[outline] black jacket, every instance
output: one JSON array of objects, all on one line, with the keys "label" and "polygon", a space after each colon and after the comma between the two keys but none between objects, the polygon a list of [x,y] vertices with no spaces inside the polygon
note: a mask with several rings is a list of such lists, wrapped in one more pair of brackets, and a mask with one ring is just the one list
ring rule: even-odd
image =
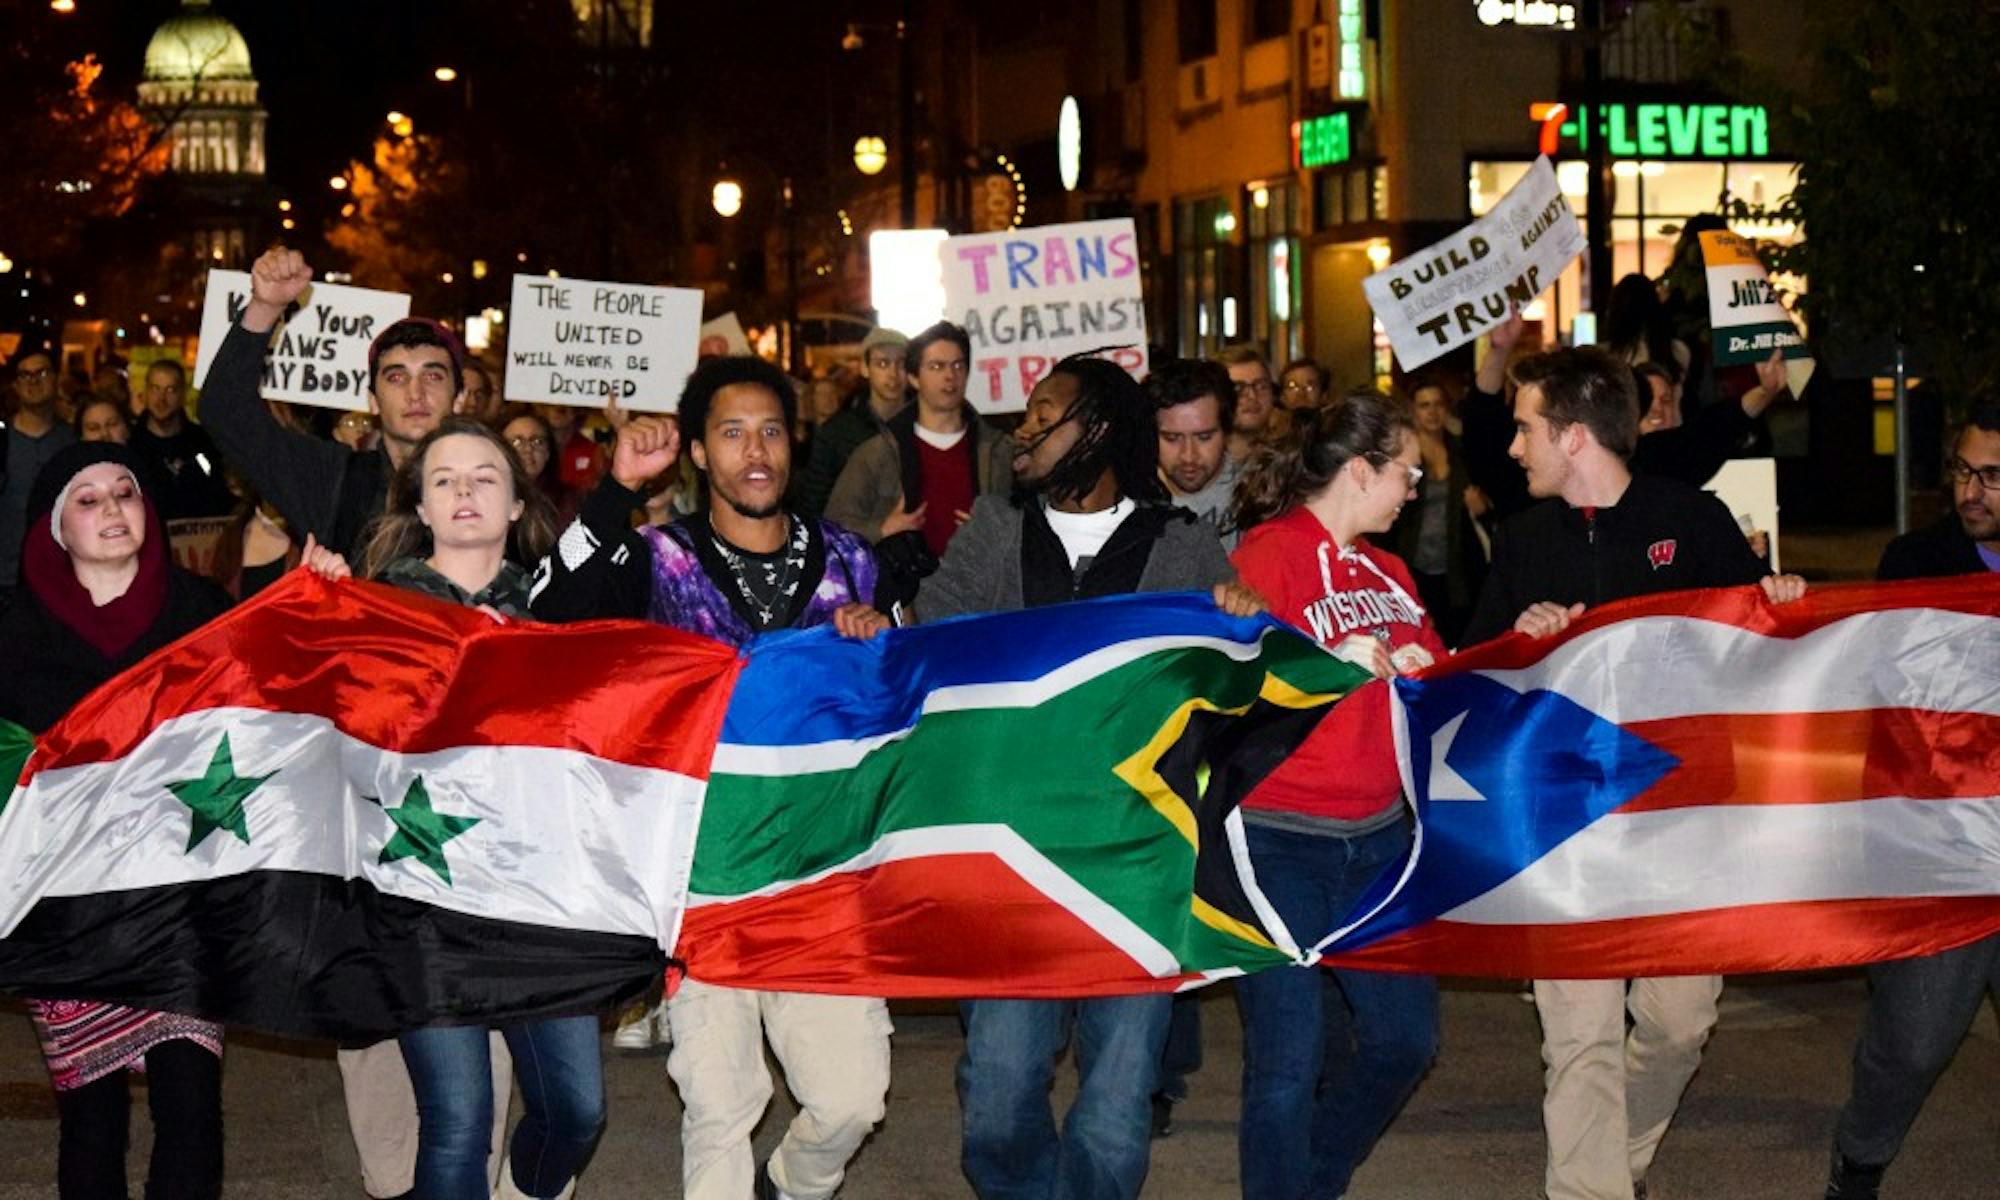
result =
[{"label": "black jacket", "polygon": [[260,393],[268,335],[251,332],[233,324],[218,350],[202,386],[201,409],[207,431],[227,459],[249,480],[259,495],[283,514],[297,538],[310,533],[322,544],[353,560],[367,528],[381,512],[393,470],[383,449],[360,453],[343,445],[286,429],[269,411]]},{"label": "black jacket", "polygon": [[1492,566],[1463,640],[1468,646],[1506,632],[1524,609],[1539,601],[1596,606],[1618,599],[1684,589],[1752,584],[1768,573],[1726,507],[1712,495],[1670,479],[1636,474],[1618,504],[1589,513],[1556,499],[1544,500],[1505,522],[1497,541]]},{"label": "black jacket", "polygon": [[1887,581],[1984,573],[1988,569],[1975,544],[1955,515],[1948,515],[1935,524],[1897,537],[1886,547],[1878,567],[1877,579]]},{"label": "black jacket", "polygon": [[26,585],[18,589],[6,610],[0,613],[0,717],[40,735],[99,685],[223,612],[230,605],[228,595],[213,582],[172,566],[166,600],[159,615],[135,643],[114,658],[108,658],[66,624],[53,616]]}]

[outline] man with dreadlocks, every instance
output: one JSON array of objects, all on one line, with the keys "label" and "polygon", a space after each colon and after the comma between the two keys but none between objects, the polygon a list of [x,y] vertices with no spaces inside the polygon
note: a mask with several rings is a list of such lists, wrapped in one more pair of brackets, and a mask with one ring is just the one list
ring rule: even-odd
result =
[{"label": "man with dreadlocks", "polygon": [[[1217,604],[1239,616],[1263,610],[1262,600],[1236,582],[1214,528],[1172,504],[1158,477],[1158,441],[1151,403],[1125,371],[1103,359],[1074,356],[1059,363],[1031,392],[1015,458],[1012,495],[980,497],[919,598],[920,615],[929,620],[971,613],[1005,611],[1115,594],[1213,589]],[[975,1000],[961,1005],[968,1041],[956,1075],[962,1110],[962,1167],[979,1197],[1129,1200],[1138,1194],[1148,1168],[1151,1103],[1169,1019],[1170,994],[1069,1000]],[[1078,1052],[1080,1088],[1058,1138],[1048,1099],[1056,1064],[1074,1028]]]}]

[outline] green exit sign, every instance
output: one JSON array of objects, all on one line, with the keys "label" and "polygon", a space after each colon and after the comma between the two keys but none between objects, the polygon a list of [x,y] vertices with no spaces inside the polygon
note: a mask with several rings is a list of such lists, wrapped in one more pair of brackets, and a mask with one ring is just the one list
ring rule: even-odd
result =
[{"label": "green exit sign", "polygon": [[[1769,155],[1769,117],[1763,106],[1719,104],[1616,103],[1605,105],[1597,125],[1610,155],[1617,158],[1680,159],[1762,158]],[[1572,119],[1563,123],[1559,133],[1582,150],[1587,150],[1586,121]]]},{"label": "green exit sign", "polygon": [[1346,162],[1352,156],[1351,115],[1343,111],[1324,115],[1306,118],[1294,123],[1295,157],[1300,168],[1310,170]]}]

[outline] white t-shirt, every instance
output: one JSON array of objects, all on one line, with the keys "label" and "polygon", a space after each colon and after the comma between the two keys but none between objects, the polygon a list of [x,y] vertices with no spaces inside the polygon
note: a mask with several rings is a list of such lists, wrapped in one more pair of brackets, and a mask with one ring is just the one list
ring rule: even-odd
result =
[{"label": "white t-shirt", "polygon": [[928,429],[919,423],[914,426],[914,432],[917,438],[937,450],[949,450],[961,442],[965,436],[967,431],[965,427],[949,433],[942,433]]},{"label": "white t-shirt", "polygon": [[1044,512],[1049,525],[1061,542],[1074,572],[1080,573],[1085,570],[1124,519],[1135,511],[1136,504],[1131,498],[1124,498],[1106,509],[1091,513],[1071,513],[1045,507]]}]

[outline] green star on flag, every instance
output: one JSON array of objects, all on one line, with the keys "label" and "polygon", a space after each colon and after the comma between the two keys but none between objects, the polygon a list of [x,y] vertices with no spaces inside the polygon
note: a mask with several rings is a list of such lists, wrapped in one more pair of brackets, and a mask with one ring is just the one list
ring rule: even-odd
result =
[{"label": "green star on flag", "polygon": [[217,829],[227,830],[246,845],[250,841],[244,809],[245,799],[276,772],[258,776],[240,776],[235,773],[229,736],[225,732],[203,776],[198,779],[171,782],[165,785],[191,812],[191,827],[185,853],[190,853]]},{"label": "green star on flag", "polygon": [[434,809],[420,775],[410,784],[401,807],[382,809],[398,829],[381,852],[377,863],[384,865],[407,858],[413,858],[431,869],[448,887],[453,883],[444,850],[445,844],[479,823],[481,819],[437,813]]}]

